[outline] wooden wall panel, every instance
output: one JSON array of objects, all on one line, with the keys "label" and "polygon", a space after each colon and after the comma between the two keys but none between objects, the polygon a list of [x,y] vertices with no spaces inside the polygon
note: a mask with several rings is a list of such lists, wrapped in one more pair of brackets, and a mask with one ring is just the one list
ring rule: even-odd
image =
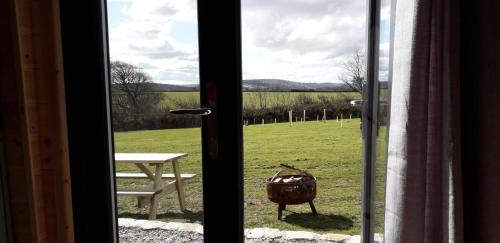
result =
[{"label": "wooden wall panel", "polygon": [[464,155],[463,164],[464,208],[464,228],[465,242],[499,242],[500,234],[500,175],[500,107],[500,74],[499,70],[500,64],[500,2],[495,0],[483,0],[479,1],[462,1],[464,16],[462,21],[464,26],[462,36],[464,56],[462,60],[463,83],[462,104],[463,142],[462,146]]},{"label": "wooden wall panel", "polygon": [[21,0],[6,0],[0,11],[0,27],[5,35],[0,36],[0,110],[3,127],[0,127],[0,138],[4,144],[6,164],[9,202],[12,213],[11,223],[15,242],[61,242],[66,243],[74,242],[73,235],[69,164],[63,75],[62,69],[58,0],[41,0],[37,1]]},{"label": "wooden wall panel", "polygon": [[14,14],[14,3],[7,0],[5,8],[0,8],[0,26],[5,34],[0,36],[0,99],[2,119],[3,126],[1,130],[4,147],[6,164],[5,166],[8,177],[7,184],[9,199],[9,204],[12,217],[11,222],[13,231],[12,233],[16,242],[34,242],[35,236],[33,230],[33,225],[30,208],[32,208],[29,196],[31,190],[28,184],[28,179],[25,161],[26,149],[22,141],[24,127],[23,123],[24,119],[22,115],[22,105],[20,97],[20,70],[18,56],[18,47],[16,31],[16,19]]}]

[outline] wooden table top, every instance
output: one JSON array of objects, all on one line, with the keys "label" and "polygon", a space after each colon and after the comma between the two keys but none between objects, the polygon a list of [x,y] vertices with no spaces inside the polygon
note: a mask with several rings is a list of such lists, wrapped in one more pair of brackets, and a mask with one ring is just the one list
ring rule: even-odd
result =
[{"label": "wooden table top", "polygon": [[119,163],[163,163],[187,156],[187,154],[185,153],[115,153],[115,161]]}]

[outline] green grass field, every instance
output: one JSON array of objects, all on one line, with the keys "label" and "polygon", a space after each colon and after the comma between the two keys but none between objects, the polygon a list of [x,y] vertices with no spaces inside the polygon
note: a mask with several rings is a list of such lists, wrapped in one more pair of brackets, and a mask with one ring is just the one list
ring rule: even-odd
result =
[{"label": "green grass field", "polygon": [[[334,119],[323,123],[314,121],[303,124],[297,123],[291,127],[286,123],[246,126],[244,130],[245,196],[245,228],[270,227],[289,230],[302,230],[351,234],[360,234],[361,211],[362,142],[358,119],[344,121],[342,129]],[[115,146],[117,152],[186,152],[190,156],[181,160],[181,170],[185,173],[196,173],[200,175],[185,185],[188,212],[183,214],[179,211],[177,198],[175,193],[168,194],[160,203],[158,220],[168,221],[202,222],[201,164],[200,129],[196,128],[181,129],[157,130],[115,133]],[[277,221],[277,205],[267,200],[265,180],[279,170],[279,163],[288,163],[307,170],[318,178],[317,196],[314,201],[320,216],[313,217],[307,204],[287,206],[283,221]],[[118,197],[118,212],[120,217],[147,218],[148,208],[137,208],[137,199],[130,197]],[[385,180],[384,165],[377,168],[377,190],[376,231],[381,232],[383,223],[383,184]],[[140,187],[145,185],[142,181],[118,180],[118,187]],[[138,171],[133,166],[117,165],[117,171]],[[384,158],[381,154],[379,161],[383,164]],[[171,172],[171,168],[167,168],[165,172]],[[385,133],[385,128],[381,133]]]}]

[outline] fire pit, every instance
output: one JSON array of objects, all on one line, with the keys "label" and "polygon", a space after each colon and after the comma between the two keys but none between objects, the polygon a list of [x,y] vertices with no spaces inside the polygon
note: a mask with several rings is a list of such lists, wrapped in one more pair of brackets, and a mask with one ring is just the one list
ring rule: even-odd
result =
[{"label": "fire pit", "polygon": [[[278,219],[282,220],[282,212],[286,207],[287,204],[292,205],[300,204],[308,202],[314,216],[316,216],[317,212],[313,203],[313,200],[316,196],[316,178],[304,170],[295,167],[291,165],[279,164],[286,169],[278,171],[273,177],[267,179],[266,184],[267,192],[269,200],[278,204]],[[286,170],[295,172],[292,174],[281,175]]]}]

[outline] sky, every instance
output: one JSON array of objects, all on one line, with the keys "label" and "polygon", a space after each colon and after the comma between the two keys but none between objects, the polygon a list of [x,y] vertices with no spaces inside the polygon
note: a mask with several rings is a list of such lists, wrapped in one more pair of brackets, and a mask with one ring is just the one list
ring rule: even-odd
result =
[{"label": "sky", "polygon": [[[366,0],[242,0],[242,59],[243,79],[283,79],[301,82],[339,82],[339,76],[343,73],[342,64],[359,49],[364,49],[366,41]],[[108,0],[108,22],[111,60],[120,60],[136,65],[151,76],[154,82],[174,84],[195,84],[199,82],[198,68],[196,0]],[[383,9],[381,14],[380,79],[387,79],[389,9]]]}]

